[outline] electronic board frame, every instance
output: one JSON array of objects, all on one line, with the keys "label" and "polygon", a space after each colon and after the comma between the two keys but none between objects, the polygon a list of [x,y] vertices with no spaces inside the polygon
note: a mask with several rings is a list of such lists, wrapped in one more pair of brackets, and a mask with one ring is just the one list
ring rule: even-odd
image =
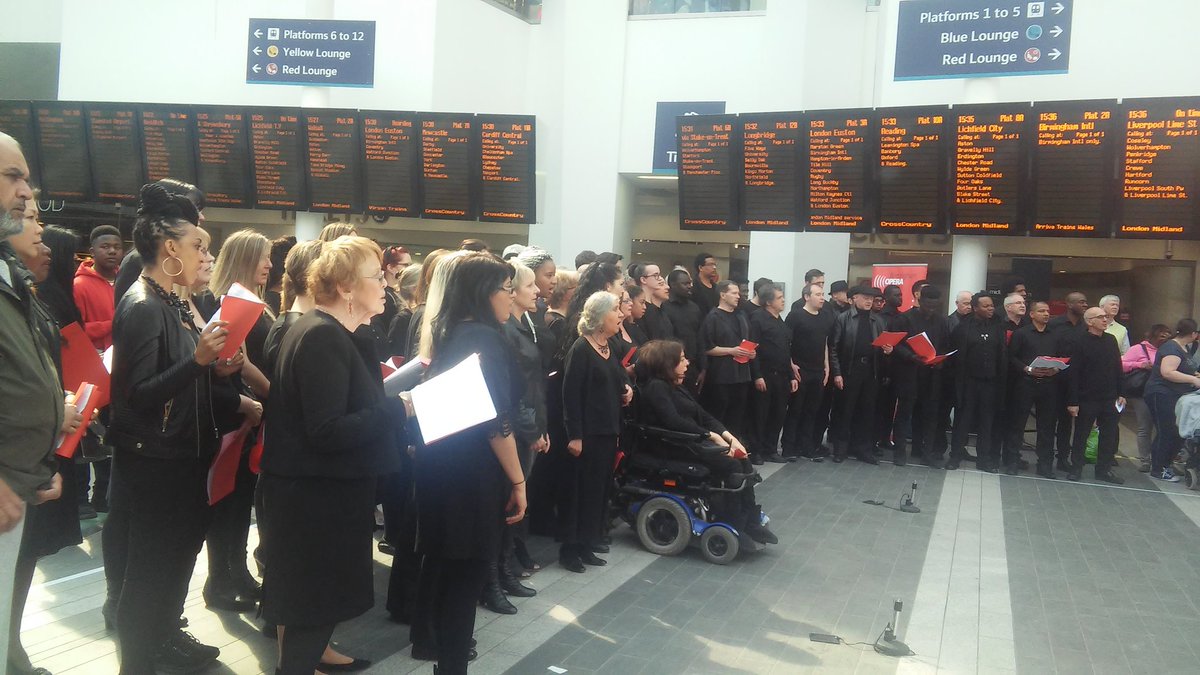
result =
[{"label": "electronic board frame", "polygon": [[[952,159],[951,151],[955,142],[953,135],[955,127],[951,124],[952,110],[949,106],[908,106],[898,107],[875,108],[875,136],[874,153],[872,159],[873,174],[870,180],[875,186],[875,232],[882,234],[907,234],[946,235],[950,226],[950,202]],[[930,221],[931,228],[897,226],[884,228],[885,191],[883,159],[884,119],[899,116],[918,118],[943,116],[939,126],[935,119],[930,122],[937,130],[939,137],[934,169],[936,173],[937,192],[935,209]]]},{"label": "electronic board frame", "polygon": [[[304,158],[306,182],[306,198],[307,210],[323,213],[362,213],[365,207],[365,172],[363,164],[365,157],[362,112],[356,109],[320,109],[301,108],[301,125],[304,131]],[[352,117],[353,148],[348,169],[353,192],[349,196],[349,208],[335,208],[328,206],[316,206],[313,195],[315,182],[313,174],[310,152],[311,136],[308,117],[313,116]]]},{"label": "electronic board frame", "polygon": [[0,109],[12,110],[16,114],[20,114],[23,108],[25,120],[22,129],[8,128],[0,128],[0,130],[12,136],[20,145],[29,170],[28,182],[34,186],[41,186],[40,165],[37,145],[38,137],[32,100],[2,100],[0,104]]},{"label": "electronic board frame", "polygon": [[189,174],[168,176],[198,186],[198,154],[196,121],[195,116],[197,107],[189,105],[157,104],[140,104],[136,106],[141,139],[143,175],[147,183],[162,178],[152,178],[148,152],[146,147],[147,141],[145,119],[145,113],[149,112],[159,114],[183,113],[187,115],[187,124],[185,125],[188,154],[187,162],[190,166]]},{"label": "electronic board frame", "polygon": [[[361,165],[363,185],[363,208],[365,213],[372,215],[419,218],[422,210],[421,193],[422,152],[420,129],[420,114],[414,111],[359,110],[360,132],[360,145],[362,149]],[[401,212],[380,208],[373,208],[370,187],[372,170],[371,161],[367,157],[366,118],[380,118],[384,117],[405,119],[411,122],[410,142],[411,150],[408,161],[409,169],[409,193],[412,197],[408,212]]]},{"label": "electronic board frame", "polygon": [[[307,127],[304,117],[304,109],[300,107],[282,106],[249,106],[243,108],[246,116],[246,135],[251,179],[254,186],[252,197],[254,208],[258,209],[293,212],[306,210],[309,204],[308,191],[309,173],[307,163]],[[300,172],[298,188],[299,192],[295,197],[295,205],[272,204],[262,198],[258,181],[257,159],[254,148],[254,115],[265,114],[277,117],[283,115],[291,115],[296,117],[296,133],[295,148],[300,166],[289,168]]]},{"label": "electronic board frame", "polygon": [[[33,101],[31,104],[32,120],[34,127],[36,153],[41,163],[41,197],[54,200],[90,202],[95,200],[94,183],[91,169],[90,150],[87,144],[88,136],[85,103],[78,101]],[[48,171],[46,161],[47,155],[42,144],[42,127],[37,114],[39,107],[63,111],[77,109],[79,113],[81,136],[79,143],[84,157],[77,163],[87,174],[81,195],[64,194],[60,191],[55,191],[52,181],[47,181]]]},{"label": "electronic board frame", "polygon": [[[739,192],[743,169],[739,150],[741,143],[737,114],[726,113],[717,115],[689,115],[676,117],[676,133],[680,146],[677,160],[678,174],[679,220],[680,230],[703,231],[737,231],[740,217]],[[726,224],[684,224],[684,205],[691,189],[688,185],[689,181],[683,165],[682,134],[695,132],[695,127],[715,124],[728,125],[729,139],[729,161],[727,170],[728,208],[728,219]]]},{"label": "electronic board frame", "polygon": [[[1035,237],[1062,237],[1084,239],[1098,239],[1111,238],[1115,230],[1115,216],[1116,145],[1119,141],[1114,136],[1117,121],[1120,115],[1117,99],[1093,99],[1091,100],[1041,101],[1033,103],[1033,116],[1029,138],[1028,224],[1027,229],[1029,235]],[[1095,205],[1099,211],[1094,231],[1038,230],[1039,220],[1039,195],[1042,188],[1040,158],[1038,141],[1039,125],[1059,120],[1042,120],[1044,115],[1063,111],[1085,113],[1091,110],[1097,110],[1097,117],[1090,122],[1107,123],[1106,136],[1098,143],[1100,152],[1099,203]],[[1072,162],[1072,166],[1089,167],[1093,162]],[[1071,190],[1072,201],[1078,201],[1081,193]]]},{"label": "electronic board frame", "polygon": [[[477,121],[475,114],[465,113],[418,112],[417,138],[420,143],[420,161],[418,167],[421,197],[419,214],[421,218],[444,220],[454,220],[469,221],[478,220],[478,196],[475,192],[476,178],[475,180],[476,164],[473,159],[477,154],[477,149],[474,144],[476,139],[475,125]],[[425,175],[425,160],[424,131],[426,122],[444,122],[452,123],[465,120],[470,126],[467,137],[468,143],[466,168],[467,172],[466,180],[467,202],[464,215],[429,213],[428,192]]]},{"label": "electronic board frame", "polygon": [[[807,220],[806,195],[804,188],[807,163],[807,117],[803,110],[741,114],[737,116],[738,146],[743,150],[735,160],[738,170],[735,176],[738,192],[738,211],[736,221],[740,230],[774,232],[802,232]],[[750,223],[747,216],[748,193],[753,194],[751,186],[747,186],[745,148],[747,132],[762,133],[794,130],[795,136],[790,154],[794,172],[791,187],[793,192],[788,217],[791,222],[785,225]],[[773,125],[771,129],[748,129],[749,124],[764,124]],[[786,128],[779,128],[778,124],[790,125]]]},{"label": "electronic board frame", "polygon": [[[92,196],[100,203],[136,204],[140,197],[140,189],[146,182],[143,139],[141,125],[140,106],[132,103],[106,102],[85,102],[84,107],[84,117],[88,146],[88,159],[93,188]],[[99,175],[112,173],[103,169],[105,165],[96,152],[98,144],[91,120],[93,111],[111,113],[128,111],[130,115],[130,126],[133,135],[132,144],[139,156],[136,161],[129,162],[135,170],[135,185],[130,186],[132,191],[119,196],[101,194]]]},{"label": "electronic board frame", "polygon": [[[478,220],[482,222],[498,222],[524,224],[536,223],[536,140],[537,124],[535,115],[505,114],[492,114],[484,113],[476,115],[474,129],[475,136],[474,147],[478,163],[475,169]],[[485,124],[522,125],[530,129],[521,133],[528,133],[528,146],[529,166],[527,176],[523,177],[523,185],[527,186],[526,194],[525,215],[520,218],[512,218],[486,215],[485,192],[485,182],[483,178],[483,134]]]},{"label": "electronic board frame", "polygon": [[[801,185],[804,196],[804,232],[860,234],[868,234],[876,230],[874,219],[877,215],[873,165],[877,161],[878,129],[875,123],[876,115],[874,108],[843,108],[826,110],[807,110],[805,116],[807,124],[802,157]],[[814,209],[812,205],[812,154],[811,143],[813,130],[826,128],[823,124],[833,119],[844,119],[848,121],[852,119],[867,121],[861,135],[863,146],[861,176],[863,191],[861,197],[861,221],[853,227],[813,226]],[[814,123],[823,123],[819,127]],[[837,139],[838,134],[831,134]]]},{"label": "electronic board frame", "polygon": [[[948,133],[952,134],[953,145],[947,150],[949,170],[947,188],[948,219],[946,233],[953,235],[996,236],[1022,236],[1026,234],[1030,223],[1030,189],[1029,180],[1031,156],[1030,137],[1034,129],[1032,104],[1026,100],[1016,102],[955,105],[951,107]],[[959,116],[973,113],[1025,115],[1023,119],[1004,123],[1019,124],[1021,135],[1017,147],[1015,203],[1013,210],[1012,228],[1008,231],[988,230],[956,231],[960,208],[956,201],[958,178],[957,150],[959,143],[958,132]]]},{"label": "electronic board frame", "polygon": [[[1124,183],[1129,136],[1128,122],[1132,121],[1129,112],[1136,109],[1160,109],[1164,120],[1171,116],[1184,122],[1180,130],[1195,131],[1200,127],[1200,117],[1194,117],[1190,114],[1169,116],[1164,112],[1168,109],[1184,109],[1200,112],[1200,96],[1185,97],[1131,98],[1122,100],[1118,107],[1121,135],[1119,145],[1115,147],[1116,181],[1114,185],[1114,207],[1113,232],[1115,237],[1123,239],[1162,240],[1200,240],[1200,147],[1191,156],[1184,154],[1184,162],[1190,161],[1190,185],[1177,186],[1190,191],[1191,209],[1181,233],[1167,232],[1136,232],[1122,233],[1121,228],[1127,224],[1127,207],[1134,202],[1125,197]],[[1200,138],[1195,141],[1200,146]],[[1162,152],[1156,148],[1153,152]]]},{"label": "electronic board frame", "polygon": [[[254,209],[255,197],[255,189],[253,171],[253,160],[250,144],[249,111],[242,106],[215,106],[191,106],[193,122],[193,140],[195,148],[197,187],[204,192],[209,206]],[[235,113],[241,115],[240,149],[243,161],[240,170],[242,200],[240,204],[213,201],[211,188],[203,176],[205,164],[201,158],[199,120],[199,114],[213,114],[222,115]]]}]

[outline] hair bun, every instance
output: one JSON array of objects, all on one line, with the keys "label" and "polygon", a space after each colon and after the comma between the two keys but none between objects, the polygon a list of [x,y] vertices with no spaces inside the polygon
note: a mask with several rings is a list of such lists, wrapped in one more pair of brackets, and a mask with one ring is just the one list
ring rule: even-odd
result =
[{"label": "hair bun", "polygon": [[137,215],[141,217],[152,218],[182,218],[198,226],[199,220],[199,214],[195,205],[187,197],[170,192],[159,182],[145,184],[141,189],[139,195],[140,200]]}]

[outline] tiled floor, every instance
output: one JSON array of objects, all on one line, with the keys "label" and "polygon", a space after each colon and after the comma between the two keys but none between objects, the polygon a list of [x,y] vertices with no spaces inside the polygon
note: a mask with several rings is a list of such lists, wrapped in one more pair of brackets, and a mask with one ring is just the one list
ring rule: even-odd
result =
[{"label": "tiled floor", "polygon": [[[1125,487],[983,474],[970,469],[944,473],[917,466],[810,463],[766,467],[758,493],[781,543],[727,566],[710,565],[693,548],[672,559],[646,553],[627,526],[617,529],[609,566],[576,576],[551,564],[532,578],[538,597],[515,601],[521,612],[510,617],[479,610],[477,628],[480,655],[472,673],[936,673],[1200,673],[1200,492],[1152,481],[1122,460]],[[37,664],[57,673],[114,673],[117,659],[99,613],[105,590],[94,523],[86,544],[43,561],[25,618],[23,639]],[[206,611],[199,596],[204,567],[202,555],[185,610],[198,639],[222,647],[221,662],[211,673],[260,673],[274,670],[274,644],[259,635],[253,616]],[[375,660],[374,673],[432,673],[432,666],[408,658],[407,627],[389,623],[380,607],[339,628],[335,637],[345,652]],[[890,620],[895,599],[904,601],[900,636],[916,654],[898,659],[876,653],[872,645]],[[895,507],[916,481],[920,514],[903,513]],[[376,579],[380,602],[386,590],[388,558],[379,554]],[[810,641],[811,632],[837,634],[845,644],[833,645]],[[538,540],[536,550],[542,560],[553,560],[553,542]],[[1125,432],[1122,447],[1132,447],[1132,436]]]}]

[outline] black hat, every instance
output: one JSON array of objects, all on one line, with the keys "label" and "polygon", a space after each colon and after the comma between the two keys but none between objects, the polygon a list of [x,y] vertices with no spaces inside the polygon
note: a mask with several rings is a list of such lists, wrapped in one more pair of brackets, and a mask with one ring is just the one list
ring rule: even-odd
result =
[{"label": "black hat", "polygon": [[844,280],[839,280],[833,282],[830,287],[830,293],[844,292],[848,290],[848,283]]},{"label": "black hat", "polygon": [[852,297],[856,295],[864,295],[870,297],[882,297],[882,292],[877,288],[866,286],[855,286],[849,290],[848,295]]}]

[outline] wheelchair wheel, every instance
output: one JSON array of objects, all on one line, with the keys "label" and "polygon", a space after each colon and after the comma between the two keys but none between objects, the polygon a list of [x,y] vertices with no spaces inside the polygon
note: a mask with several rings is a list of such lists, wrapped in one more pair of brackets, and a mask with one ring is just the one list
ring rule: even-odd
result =
[{"label": "wheelchair wheel", "polygon": [[733,561],[739,552],[739,543],[737,537],[727,527],[713,526],[706,529],[700,538],[700,548],[705,559],[714,564],[725,565]]},{"label": "wheelchair wheel", "polygon": [[665,497],[653,497],[645,502],[638,511],[636,529],[639,538],[645,548],[653,553],[664,556],[674,556],[686,549],[691,539],[691,519],[684,507],[672,499]]}]

